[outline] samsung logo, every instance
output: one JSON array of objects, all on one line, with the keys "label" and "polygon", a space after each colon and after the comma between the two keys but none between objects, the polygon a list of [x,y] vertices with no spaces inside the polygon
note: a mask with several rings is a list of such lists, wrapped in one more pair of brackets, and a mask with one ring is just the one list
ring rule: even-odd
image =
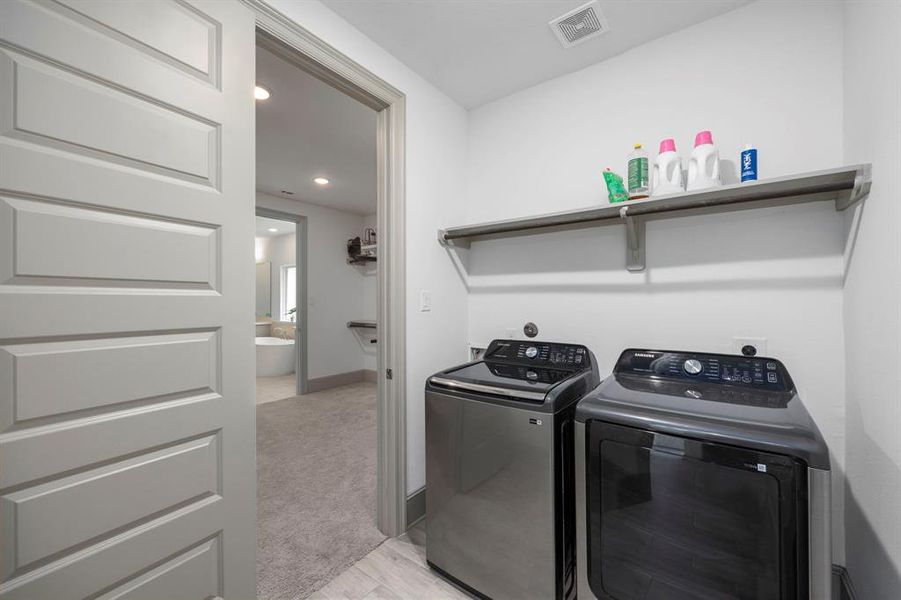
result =
[{"label": "samsung logo", "polygon": [[652,358],[656,358],[657,356],[658,355],[647,353],[641,353],[637,352],[632,356],[641,357]]}]

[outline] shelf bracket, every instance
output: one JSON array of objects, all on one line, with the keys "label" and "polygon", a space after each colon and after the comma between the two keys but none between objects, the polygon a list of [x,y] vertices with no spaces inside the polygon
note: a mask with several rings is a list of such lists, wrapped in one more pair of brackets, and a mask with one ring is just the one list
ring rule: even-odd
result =
[{"label": "shelf bracket", "polygon": [[870,164],[860,165],[857,171],[852,189],[839,194],[835,201],[836,211],[842,211],[857,203],[866,197],[869,193],[871,185],[872,175],[872,168]]},{"label": "shelf bracket", "polygon": [[640,272],[644,271],[646,266],[645,247],[645,220],[639,216],[630,216],[628,213],[629,206],[619,209],[619,214],[626,226],[626,267],[629,272]]}]

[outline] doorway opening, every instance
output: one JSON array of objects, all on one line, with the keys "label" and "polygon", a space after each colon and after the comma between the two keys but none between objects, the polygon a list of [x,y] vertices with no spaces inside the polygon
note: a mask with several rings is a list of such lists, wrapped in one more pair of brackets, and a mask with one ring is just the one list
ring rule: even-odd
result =
[{"label": "doorway opening", "polygon": [[381,214],[379,112],[309,72],[289,49],[261,35],[256,52],[256,81],[260,91],[256,106],[256,306],[258,519],[257,596],[272,599],[306,597],[387,538],[380,512],[382,434],[379,419],[387,403],[380,397],[386,387],[378,385],[382,359],[381,303],[378,283],[383,277],[379,224],[384,222]]},{"label": "doorway opening", "polygon": [[299,215],[256,208],[254,257],[256,267],[255,280],[255,342],[256,364],[256,403],[261,404],[307,393],[306,330],[299,326],[306,316],[306,219]]}]

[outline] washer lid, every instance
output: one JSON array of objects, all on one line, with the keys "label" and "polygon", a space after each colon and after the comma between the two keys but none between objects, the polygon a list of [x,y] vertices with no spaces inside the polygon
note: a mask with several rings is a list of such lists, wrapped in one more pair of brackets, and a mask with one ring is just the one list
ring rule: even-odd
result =
[{"label": "washer lid", "polygon": [[489,393],[539,402],[543,401],[550,390],[559,383],[574,375],[574,371],[485,361],[480,361],[455,369],[444,372],[431,378],[430,383],[437,386],[455,388],[484,393]]},{"label": "washer lid", "polygon": [[571,406],[586,393],[596,387],[600,380],[594,356],[586,347],[579,345],[536,341],[506,340],[493,340],[487,349],[484,360],[475,361],[439,372],[427,380],[427,390],[450,392],[478,401],[498,404],[518,408],[552,413]]}]

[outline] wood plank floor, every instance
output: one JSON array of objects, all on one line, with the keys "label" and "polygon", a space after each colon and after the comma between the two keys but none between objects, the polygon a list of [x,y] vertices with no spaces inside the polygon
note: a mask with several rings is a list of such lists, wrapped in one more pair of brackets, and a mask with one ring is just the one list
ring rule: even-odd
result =
[{"label": "wood plank floor", "polygon": [[421,524],[397,538],[389,539],[347,569],[311,596],[309,600],[470,600],[471,596],[442,579],[427,566],[425,558],[425,531]]},{"label": "wood plank floor", "polygon": [[[472,600],[471,596],[442,579],[428,567],[425,561],[425,533],[423,525],[419,524],[400,537],[388,539],[381,545],[347,569],[311,596],[308,600]],[[844,595],[839,577],[833,576],[833,600],[848,600],[850,596]]]}]

